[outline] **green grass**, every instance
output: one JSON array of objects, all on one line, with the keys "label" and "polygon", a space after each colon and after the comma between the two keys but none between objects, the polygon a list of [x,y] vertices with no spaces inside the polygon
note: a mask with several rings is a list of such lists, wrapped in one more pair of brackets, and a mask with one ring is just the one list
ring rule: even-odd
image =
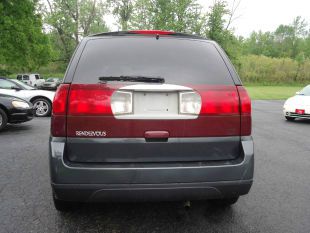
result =
[{"label": "green grass", "polygon": [[246,88],[249,94],[253,100],[279,100],[286,99],[294,95],[295,93],[303,88],[302,86],[246,86]]}]

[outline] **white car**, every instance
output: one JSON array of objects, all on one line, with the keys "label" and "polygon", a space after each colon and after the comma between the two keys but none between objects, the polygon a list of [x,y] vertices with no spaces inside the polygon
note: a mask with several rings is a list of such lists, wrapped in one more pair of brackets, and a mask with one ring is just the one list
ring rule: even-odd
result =
[{"label": "white car", "polygon": [[41,77],[40,76],[39,74],[18,74],[17,76],[17,80],[21,81],[29,85],[36,87],[40,87],[44,84],[45,80]]},{"label": "white car", "polygon": [[4,94],[13,96],[21,98],[30,102],[33,104],[36,110],[35,113],[36,116],[41,117],[49,116],[51,112],[52,108],[52,102],[55,94],[56,93],[51,91],[39,90],[28,85],[18,80],[11,79],[0,77],[0,94]]},{"label": "white car", "polygon": [[308,85],[300,91],[295,93],[297,94],[286,101],[284,105],[283,110],[284,115],[287,120],[292,121],[298,118],[306,119],[310,119],[310,85]]}]

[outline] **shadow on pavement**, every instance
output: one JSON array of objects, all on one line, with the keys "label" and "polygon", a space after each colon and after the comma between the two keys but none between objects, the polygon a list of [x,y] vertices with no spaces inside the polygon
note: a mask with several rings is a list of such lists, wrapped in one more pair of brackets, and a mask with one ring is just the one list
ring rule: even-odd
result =
[{"label": "shadow on pavement", "polygon": [[192,202],[191,208],[184,208],[181,202],[140,203],[104,204],[85,204],[75,211],[66,213],[58,213],[59,227],[65,232],[77,231],[86,232],[92,232],[92,230],[108,232],[205,232],[206,229],[217,232],[218,229],[230,229],[235,224],[242,225],[242,222],[238,221],[233,207],[217,207],[212,205],[208,202],[198,201],[200,202]]},{"label": "shadow on pavement", "polygon": [[35,126],[27,124],[26,125],[22,123],[18,123],[20,124],[9,124],[3,129],[4,130],[0,132],[0,135],[4,135],[9,133],[13,133],[29,130],[33,127]]}]

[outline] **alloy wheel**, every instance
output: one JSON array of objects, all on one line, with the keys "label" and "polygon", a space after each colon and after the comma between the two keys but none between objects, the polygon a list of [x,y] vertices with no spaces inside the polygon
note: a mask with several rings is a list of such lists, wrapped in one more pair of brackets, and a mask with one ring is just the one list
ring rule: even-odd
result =
[{"label": "alloy wheel", "polygon": [[48,105],[45,101],[41,100],[36,102],[35,102],[34,106],[36,110],[36,115],[39,116],[45,116],[49,110],[49,106]]}]

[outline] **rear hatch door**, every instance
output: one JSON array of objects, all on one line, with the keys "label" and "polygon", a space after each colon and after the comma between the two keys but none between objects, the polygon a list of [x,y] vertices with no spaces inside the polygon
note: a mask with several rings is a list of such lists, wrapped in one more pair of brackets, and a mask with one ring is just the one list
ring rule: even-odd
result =
[{"label": "rear hatch door", "polygon": [[[228,160],[237,158],[240,153],[240,116],[238,92],[224,62],[214,45],[209,42],[167,37],[158,39],[151,37],[130,37],[100,38],[88,41],[81,56],[69,91],[67,125],[67,145],[66,149],[67,159],[73,162],[114,163],[208,161]],[[106,80],[101,77],[142,77],[163,79],[163,82],[136,80]]]}]

